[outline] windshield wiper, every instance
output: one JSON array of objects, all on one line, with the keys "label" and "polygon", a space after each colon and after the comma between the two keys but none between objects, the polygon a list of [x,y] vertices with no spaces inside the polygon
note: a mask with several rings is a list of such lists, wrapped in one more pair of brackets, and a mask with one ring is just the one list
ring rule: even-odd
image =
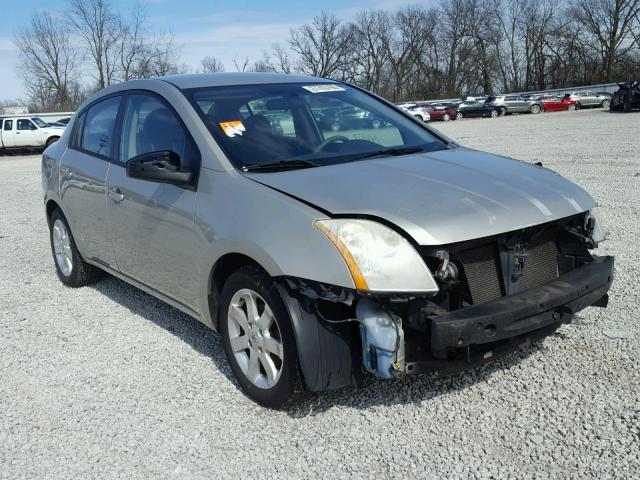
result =
[{"label": "windshield wiper", "polygon": [[392,156],[399,156],[406,155],[423,152],[425,148],[419,147],[408,147],[404,148],[391,148],[360,154],[348,160],[353,161],[360,160],[377,157]]},{"label": "windshield wiper", "polygon": [[267,171],[271,170],[298,169],[316,167],[320,165],[306,160],[282,160],[282,161],[259,163],[242,166],[241,169],[246,172],[253,171]]}]

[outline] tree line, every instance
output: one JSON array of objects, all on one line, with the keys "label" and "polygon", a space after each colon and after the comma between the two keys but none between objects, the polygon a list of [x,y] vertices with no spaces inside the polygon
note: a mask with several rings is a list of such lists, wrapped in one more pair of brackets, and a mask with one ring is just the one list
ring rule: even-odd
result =
[{"label": "tree line", "polygon": [[[412,6],[393,11],[375,9],[361,10],[348,22],[331,13],[321,13],[312,21],[290,31],[285,43],[272,45],[257,59],[234,57],[232,70],[245,71],[297,72],[354,83],[394,101],[427,98],[450,98],[473,94],[492,94],[622,81],[640,77],[640,0],[439,0],[433,7]],[[73,109],[88,93],[116,82],[188,71],[170,36],[151,33],[144,10],[139,7],[125,17],[114,11],[108,0],[70,0],[70,9],[62,20],[47,12],[38,12],[14,39],[22,58],[21,67],[30,101],[40,109]],[[227,69],[214,54],[203,58],[198,71],[215,72]],[[81,82],[81,76],[88,66],[92,82]]]}]

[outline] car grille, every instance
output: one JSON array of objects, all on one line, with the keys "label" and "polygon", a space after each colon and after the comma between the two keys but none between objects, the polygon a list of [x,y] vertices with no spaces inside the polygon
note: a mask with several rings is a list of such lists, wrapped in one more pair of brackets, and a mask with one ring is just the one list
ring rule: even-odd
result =
[{"label": "car grille", "polygon": [[[505,295],[505,286],[509,280],[503,278],[498,247],[498,243],[490,243],[463,251],[458,254],[458,259],[462,265],[473,305],[497,299]],[[525,260],[519,278],[512,282],[510,291],[513,293],[540,286],[558,277],[558,251],[555,239],[548,236],[532,245],[528,245],[524,253]],[[508,267],[507,272],[511,272],[512,265]]]}]

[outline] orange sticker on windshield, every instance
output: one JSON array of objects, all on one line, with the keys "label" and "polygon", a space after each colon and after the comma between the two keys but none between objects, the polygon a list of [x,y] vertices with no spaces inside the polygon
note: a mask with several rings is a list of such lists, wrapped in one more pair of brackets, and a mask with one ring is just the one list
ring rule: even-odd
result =
[{"label": "orange sticker on windshield", "polygon": [[241,136],[246,130],[244,126],[241,121],[237,120],[237,121],[222,122],[218,123],[228,137],[234,137],[239,135]]}]

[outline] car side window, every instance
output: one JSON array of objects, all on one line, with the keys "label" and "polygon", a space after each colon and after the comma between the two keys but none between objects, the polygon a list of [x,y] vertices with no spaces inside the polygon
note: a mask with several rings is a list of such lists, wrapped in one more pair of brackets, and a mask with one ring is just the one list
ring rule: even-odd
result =
[{"label": "car side window", "polygon": [[7,131],[11,131],[13,128],[13,120],[5,120],[4,125],[4,130]]},{"label": "car side window", "polygon": [[120,149],[120,159],[123,163],[137,156],[147,153],[169,150],[177,153],[184,162],[188,162],[197,157],[192,153],[195,148],[194,144],[182,123],[173,110],[165,103],[153,95],[143,94],[129,94],[122,125],[122,133]]},{"label": "car side window", "polygon": [[89,107],[86,113],[86,117],[78,145],[82,150],[106,157],[111,157],[116,120],[122,97],[110,97]]},{"label": "car side window", "polygon": [[26,119],[20,119],[18,120],[17,121],[17,130],[22,131],[35,130],[36,128],[35,126],[30,120]]}]

